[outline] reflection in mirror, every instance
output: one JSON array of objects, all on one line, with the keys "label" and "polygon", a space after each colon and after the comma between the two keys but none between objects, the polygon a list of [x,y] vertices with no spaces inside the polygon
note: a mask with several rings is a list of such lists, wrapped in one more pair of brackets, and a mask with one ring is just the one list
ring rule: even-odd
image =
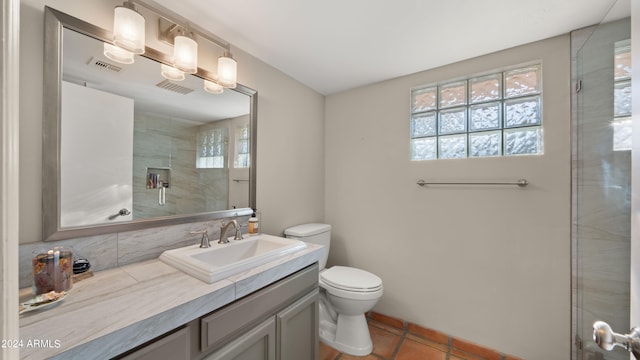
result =
[{"label": "reflection in mirror", "polygon": [[[161,62],[164,55],[150,49],[145,56],[136,55],[133,64],[118,63],[103,55],[105,31],[47,7],[47,30],[52,26],[60,27],[62,39],[48,35],[46,57],[55,60],[58,53],[62,63],[57,65],[57,83],[45,72],[44,174],[52,180],[43,185],[43,228],[45,240],[49,240],[137,229],[146,227],[248,214],[255,208],[255,141],[255,92],[243,86],[214,95],[204,91],[203,71],[182,81],[170,81],[161,76]],[[54,66],[46,58],[44,66]],[[147,57],[159,54],[156,60]]]}]

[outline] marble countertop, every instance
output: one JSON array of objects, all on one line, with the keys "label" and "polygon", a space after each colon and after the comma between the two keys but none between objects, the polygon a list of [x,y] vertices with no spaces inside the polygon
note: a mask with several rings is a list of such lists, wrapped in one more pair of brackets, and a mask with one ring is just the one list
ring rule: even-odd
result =
[{"label": "marble countertop", "polygon": [[[156,259],[98,272],[92,277],[76,283],[63,300],[47,309],[25,313],[20,316],[20,359],[107,359],[122,353],[234,301],[318,261],[326,250],[320,245],[307,244],[307,248],[269,263],[209,285]],[[32,289],[22,289],[20,294],[29,298]]]}]

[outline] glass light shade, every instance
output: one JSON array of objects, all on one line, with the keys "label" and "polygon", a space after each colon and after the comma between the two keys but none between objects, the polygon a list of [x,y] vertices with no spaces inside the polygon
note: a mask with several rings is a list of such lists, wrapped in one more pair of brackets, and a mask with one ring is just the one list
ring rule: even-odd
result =
[{"label": "glass light shade", "polygon": [[161,75],[168,80],[175,81],[181,81],[185,79],[185,73],[182,71],[174,67],[168,65],[162,64],[161,67]]},{"label": "glass light shade", "polygon": [[189,74],[193,74],[197,72],[198,45],[196,41],[186,36],[179,35],[174,38],[174,67],[175,67]]},{"label": "glass light shade", "polygon": [[106,57],[110,59],[119,63],[126,64],[130,64],[134,63],[134,53],[108,43],[104,43],[104,48],[103,52]]},{"label": "glass light shade", "polygon": [[218,58],[218,62],[217,75],[218,79],[218,83],[224,87],[229,88],[235,88],[237,80],[237,62],[232,58],[226,54]]},{"label": "glass light shade", "polygon": [[222,86],[214,82],[208,80],[204,80],[204,90],[210,93],[215,94],[219,94],[223,93],[224,89]]},{"label": "glass light shade", "polygon": [[114,11],[114,25],[113,29],[114,39],[114,44],[135,54],[142,54],[145,50],[145,20],[143,16],[134,9],[130,8],[134,5],[126,3],[122,6],[116,7]]}]

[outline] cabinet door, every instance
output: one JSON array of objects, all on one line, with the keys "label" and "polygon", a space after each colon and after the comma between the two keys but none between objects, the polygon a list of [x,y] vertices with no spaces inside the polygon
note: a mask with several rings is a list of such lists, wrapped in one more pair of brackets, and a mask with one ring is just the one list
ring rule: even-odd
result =
[{"label": "cabinet door", "polygon": [[218,350],[205,357],[204,360],[275,360],[276,348],[275,350],[276,334],[276,327],[274,318],[272,317],[228,343]]},{"label": "cabinet door", "polygon": [[318,302],[319,291],[316,289],[277,314],[278,350],[278,360],[299,360],[303,359],[318,360],[319,337]]}]

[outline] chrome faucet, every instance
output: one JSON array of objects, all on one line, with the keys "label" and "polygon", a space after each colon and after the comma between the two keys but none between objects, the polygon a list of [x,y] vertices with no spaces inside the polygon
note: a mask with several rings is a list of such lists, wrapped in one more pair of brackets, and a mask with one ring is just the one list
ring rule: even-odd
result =
[{"label": "chrome faucet", "polygon": [[200,231],[190,231],[189,234],[193,235],[198,234],[202,234],[200,248],[208,248],[212,245],[210,245],[210,241],[208,236],[208,232],[207,230],[204,230]]},{"label": "chrome faucet", "polygon": [[231,220],[230,222],[226,223],[222,222],[220,230],[220,238],[218,242],[220,244],[224,244],[229,242],[228,237],[228,231],[232,224],[235,229],[235,233],[234,240],[239,240],[243,239],[240,227],[237,221],[235,220]]}]

